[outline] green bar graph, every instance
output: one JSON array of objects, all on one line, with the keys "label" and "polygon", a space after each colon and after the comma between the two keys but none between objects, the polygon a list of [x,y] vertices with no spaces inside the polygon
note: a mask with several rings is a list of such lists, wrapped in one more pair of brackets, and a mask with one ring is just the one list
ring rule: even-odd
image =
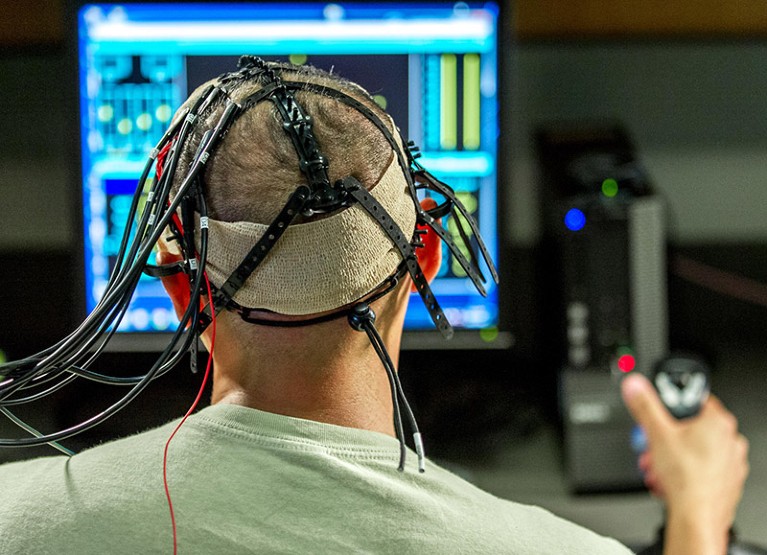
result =
[{"label": "green bar graph", "polygon": [[466,150],[477,150],[480,146],[480,62],[479,55],[475,54],[466,54],[463,58],[463,148]]},{"label": "green bar graph", "polygon": [[443,54],[440,59],[441,85],[440,94],[441,98],[440,107],[440,145],[443,150],[454,150],[457,146],[457,65],[456,56],[452,54]]}]

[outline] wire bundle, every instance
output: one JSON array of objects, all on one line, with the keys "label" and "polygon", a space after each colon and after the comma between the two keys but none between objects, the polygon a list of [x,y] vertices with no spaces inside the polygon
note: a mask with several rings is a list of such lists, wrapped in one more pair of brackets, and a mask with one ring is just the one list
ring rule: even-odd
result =
[{"label": "wire bundle", "polygon": [[[172,183],[183,147],[199,114],[206,110],[221,91],[210,86],[190,109],[180,114],[153,150],[143,170],[134,195],[118,253],[103,295],[98,304],[78,328],[53,346],[26,358],[0,365],[0,411],[34,437],[0,439],[1,447],[25,447],[48,443],[65,453],[73,454],[56,442],[94,427],[121,410],[146,388],[150,382],[168,372],[196,342],[200,327],[199,310],[208,240],[206,224],[207,210],[199,179],[206,162],[238,107],[229,101],[215,129],[204,136],[194,160],[175,197],[171,198]],[[147,262],[161,236],[170,227],[184,254],[184,268],[190,279],[191,300],[167,346],[149,370],[143,375],[127,377],[102,374],[91,369],[115,333],[129,306],[134,291],[145,268],[150,267]],[[76,425],[53,433],[43,434],[18,419],[11,411],[11,407],[36,401],[61,389],[79,377],[108,385],[129,386],[130,390],[119,400],[101,412]],[[184,203],[193,206],[201,215],[200,252],[195,254],[193,237],[188,236],[189,231],[179,229],[177,211]],[[149,175],[157,161],[156,179],[149,182]],[[146,201],[142,211],[138,208],[146,190]]]}]

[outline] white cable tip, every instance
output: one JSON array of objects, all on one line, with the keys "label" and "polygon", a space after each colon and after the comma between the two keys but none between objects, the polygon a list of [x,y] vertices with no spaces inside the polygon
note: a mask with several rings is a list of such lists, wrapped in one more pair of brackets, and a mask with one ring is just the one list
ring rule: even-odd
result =
[{"label": "white cable tip", "polygon": [[154,148],[150,151],[149,158],[152,160],[156,159],[160,151],[156,148]]},{"label": "white cable tip", "polygon": [[209,218],[206,216],[201,216],[199,222],[200,220],[200,228],[203,229],[208,229],[209,227]]},{"label": "white cable tip", "polygon": [[188,113],[185,119],[189,124],[193,124],[197,118],[197,116],[196,114]]},{"label": "white cable tip", "polygon": [[425,473],[425,459],[424,448],[422,440],[421,433],[419,432],[413,434],[414,443],[416,451],[418,458],[418,468],[420,473]]}]

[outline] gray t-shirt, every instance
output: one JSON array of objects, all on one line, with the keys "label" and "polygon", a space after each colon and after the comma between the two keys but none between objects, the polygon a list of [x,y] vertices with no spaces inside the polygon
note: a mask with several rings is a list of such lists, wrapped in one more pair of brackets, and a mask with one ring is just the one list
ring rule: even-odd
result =
[{"label": "gray t-shirt", "polygon": [[[414,453],[410,453],[407,471],[398,472],[399,442],[387,435],[282,416],[232,405],[213,405],[190,417],[173,440],[169,452],[168,477],[177,524],[179,554],[295,553],[458,554],[462,553],[587,554],[629,554],[624,546],[555,516],[545,510],[498,499],[430,462],[424,475],[417,472]],[[175,422],[156,429],[96,447],[72,457],[50,457],[0,466],[0,554],[172,553],[171,521],[162,483],[163,448]]]}]

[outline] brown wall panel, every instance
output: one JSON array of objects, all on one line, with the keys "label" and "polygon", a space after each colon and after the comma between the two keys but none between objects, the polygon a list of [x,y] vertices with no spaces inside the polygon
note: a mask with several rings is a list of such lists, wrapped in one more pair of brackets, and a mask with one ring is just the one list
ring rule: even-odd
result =
[{"label": "brown wall panel", "polygon": [[682,1],[652,0],[617,1],[611,0],[516,0],[516,23],[520,39],[580,38],[622,36],[752,36],[767,35],[767,2],[763,0],[686,0]]},{"label": "brown wall panel", "polygon": [[2,16],[0,16],[0,46],[62,45],[64,38],[64,15],[63,0],[7,0],[2,7]]},{"label": "brown wall panel", "polygon": [[[566,39],[616,37],[668,36],[712,36],[739,37],[767,36],[767,0],[687,0],[683,1],[651,0],[618,1],[612,0],[514,0],[516,13],[515,22],[519,39]],[[7,2],[0,19],[0,46],[63,45],[65,33],[64,16],[64,0],[15,0]]]}]

